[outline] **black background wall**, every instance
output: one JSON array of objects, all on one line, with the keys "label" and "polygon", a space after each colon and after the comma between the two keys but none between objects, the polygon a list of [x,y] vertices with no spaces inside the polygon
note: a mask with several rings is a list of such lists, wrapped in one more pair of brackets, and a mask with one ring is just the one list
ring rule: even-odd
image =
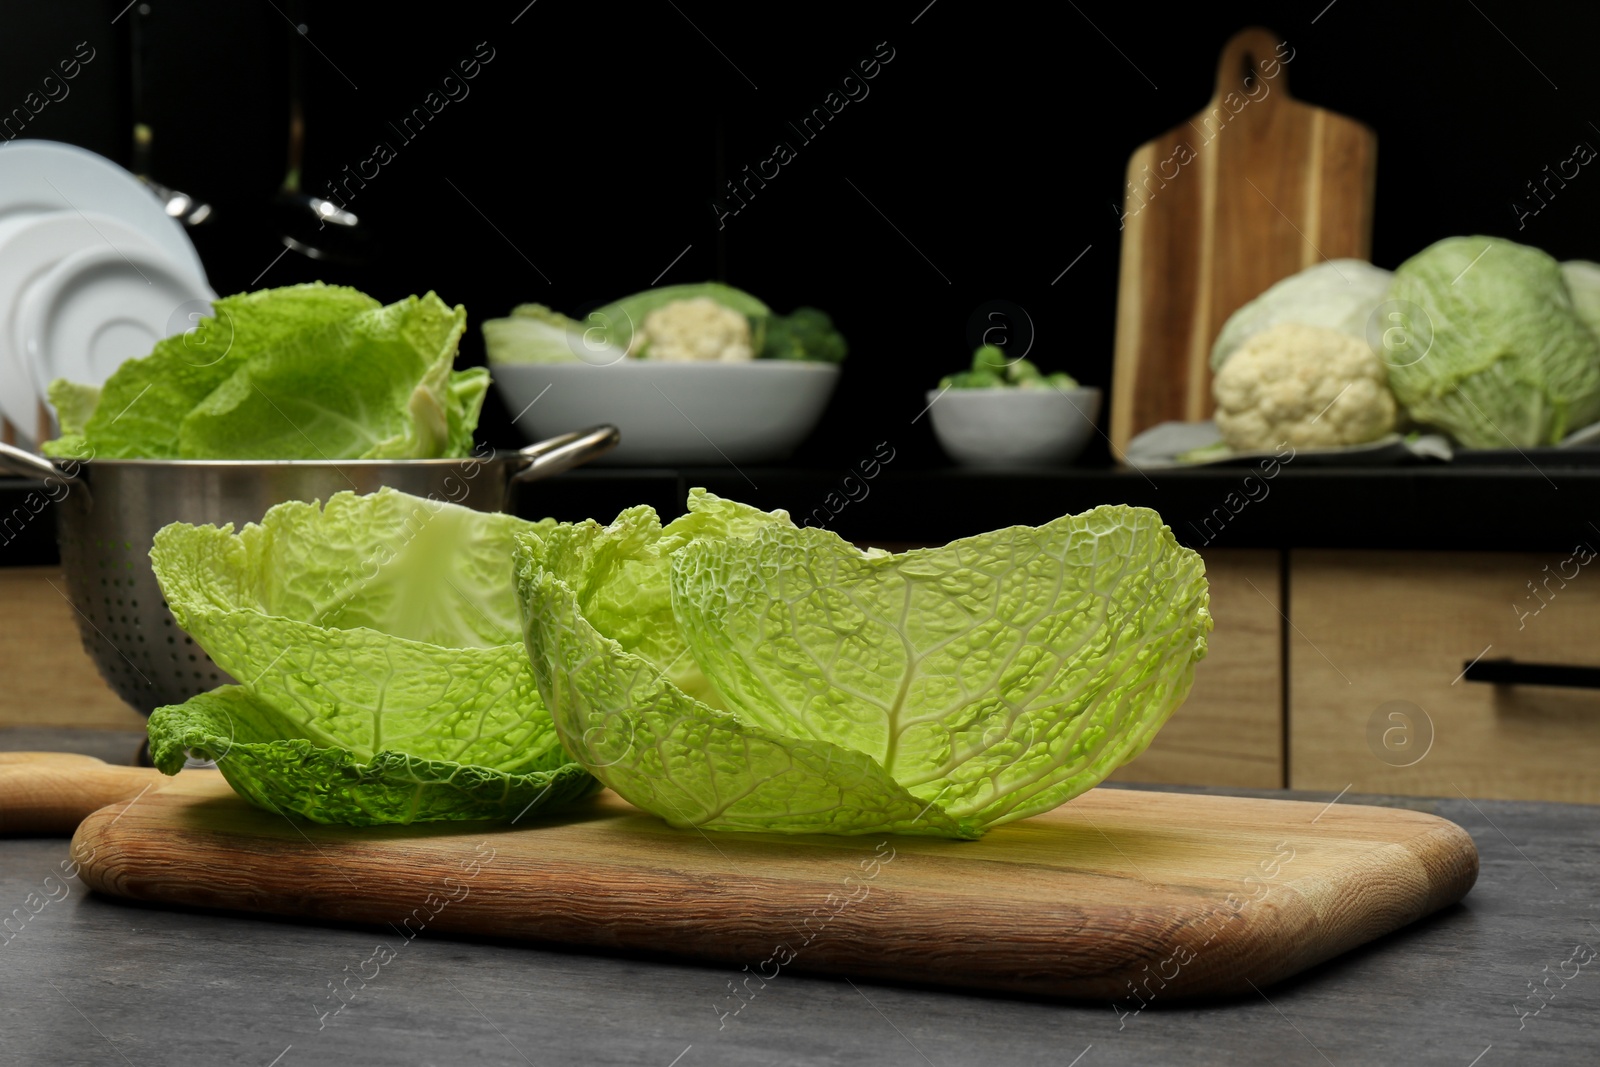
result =
[{"label": "black background wall", "polygon": [[[840,393],[796,463],[843,467],[889,439],[909,466],[942,462],[925,419],[912,426],[928,387],[967,359],[973,312],[996,298],[1024,307],[1035,328],[1035,361],[1102,386],[1110,378],[1123,166],[1134,146],[1198,110],[1210,95],[1218,49],[1233,31],[1254,23],[1274,29],[1296,49],[1287,78],[1295,96],[1366,121],[1380,136],[1375,262],[1390,268],[1440,236],[1476,232],[1514,237],[1566,258],[1600,258],[1600,174],[1587,167],[1521,227],[1511,203],[1582,141],[1600,148],[1596,5],[1532,5],[1493,0],[1408,4],[1355,0],[1298,4],[974,3],[967,0],[756,5],[674,0],[603,4],[548,0],[418,6],[191,0],[0,4],[0,111],[15,107],[85,40],[96,55],[20,135],[72,141],[128,164],[132,126],[130,23],[144,19],[146,114],[155,132],[152,176],[215,204],[215,220],[192,233],[219,293],[317,279],[358,286],[387,301],[432,288],[480,321],[534,300],[571,312],[653,284],[720,278],[755,292],[781,311],[804,302],[832,311],[853,345]],[[317,193],[347,172],[371,176],[340,195],[381,238],[380,254],[363,267],[314,262],[280,245],[268,206],[284,174],[289,49],[299,49],[308,81],[306,186]],[[717,218],[723,180],[760,167],[781,140],[795,152],[737,214]],[[790,128],[876,55],[875,77],[845,86],[856,96],[808,143]],[[433,94],[447,101],[409,141],[394,128]],[[515,443],[504,409],[491,397],[483,432],[499,444]],[[492,56],[470,81],[443,83],[474,55]],[[464,344],[465,361],[482,361],[475,329]],[[373,158],[380,141],[394,151],[386,164]]]}]

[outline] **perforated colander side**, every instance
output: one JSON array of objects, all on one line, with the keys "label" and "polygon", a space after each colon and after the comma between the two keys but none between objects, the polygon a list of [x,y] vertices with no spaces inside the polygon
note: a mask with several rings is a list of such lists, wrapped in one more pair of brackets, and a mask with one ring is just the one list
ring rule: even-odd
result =
[{"label": "perforated colander side", "polygon": [[63,522],[60,529],[62,560],[84,647],[105,679],[124,701],[146,716],[158,707],[179,702],[233,680],[175,622],[149,564],[150,541],[107,535],[106,531],[78,529],[78,524]]}]

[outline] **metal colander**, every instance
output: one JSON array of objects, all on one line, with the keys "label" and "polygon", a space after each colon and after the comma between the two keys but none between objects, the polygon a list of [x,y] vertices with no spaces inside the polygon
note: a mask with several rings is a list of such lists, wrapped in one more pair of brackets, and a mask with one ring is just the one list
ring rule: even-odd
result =
[{"label": "metal colander", "polygon": [[45,481],[47,494],[55,502],[62,567],[84,646],[116,693],[143,715],[233,680],[177,625],[163,596],[148,559],[155,532],[171,522],[241,526],[259,520],[272,505],[291,500],[324,501],[339,491],[367,493],[386,487],[483,511],[505,511],[512,484],[537,480],[576,467],[615,447],[620,435],[614,426],[603,426],[538,442],[522,450],[461,459],[320,461],[52,460],[0,443],[0,467]]},{"label": "metal colander", "polygon": [[91,515],[77,522],[59,521],[58,537],[69,597],[74,608],[83,642],[106,681],[123,699],[145,715],[164,704],[179,703],[200,692],[234,681],[175,623],[147,559],[154,528],[135,541],[127,539],[128,531],[108,531],[104,515]]}]

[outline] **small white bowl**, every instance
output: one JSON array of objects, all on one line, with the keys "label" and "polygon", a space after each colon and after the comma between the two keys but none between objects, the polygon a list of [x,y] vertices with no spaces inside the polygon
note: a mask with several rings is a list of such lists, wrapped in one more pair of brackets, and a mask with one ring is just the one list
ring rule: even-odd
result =
[{"label": "small white bowl", "polygon": [[838,381],[838,365],[801,361],[757,360],[740,363],[700,362],[659,362],[625,359],[606,365],[577,362],[491,365],[491,377],[522,432],[533,441],[607,422],[620,428],[621,444],[596,462],[611,465],[721,465],[770,462],[787,458],[815,427]]},{"label": "small white bowl", "polygon": [[1084,387],[1027,389],[998,387],[992,388],[929,390],[929,410],[936,436],[947,454],[960,464],[983,467],[1034,466],[1069,463],[1081,453],[1095,427],[1102,396],[1100,389]]}]

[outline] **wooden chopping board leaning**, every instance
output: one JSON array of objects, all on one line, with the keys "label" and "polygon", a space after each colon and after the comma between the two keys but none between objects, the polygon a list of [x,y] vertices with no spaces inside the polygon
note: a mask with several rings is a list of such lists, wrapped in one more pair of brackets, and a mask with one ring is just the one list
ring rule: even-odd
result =
[{"label": "wooden chopping board leaning", "polygon": [[1362,123],[1290,97],[1287,70],[1296,57],[1296,47],[1266,30],[1252,27],[1235,35],[1222,50],[1214,95],[1203,111],[1137,149],[1129,159],[1125,192],[1110,427],[1113,455],[1119,458],[1132,436],[1164,421],[1205,421],[1213,411],[1209,354],[1214,339],[1231,313],[1281,279],[1328,258],[1370,258],[1377,135]]}]

